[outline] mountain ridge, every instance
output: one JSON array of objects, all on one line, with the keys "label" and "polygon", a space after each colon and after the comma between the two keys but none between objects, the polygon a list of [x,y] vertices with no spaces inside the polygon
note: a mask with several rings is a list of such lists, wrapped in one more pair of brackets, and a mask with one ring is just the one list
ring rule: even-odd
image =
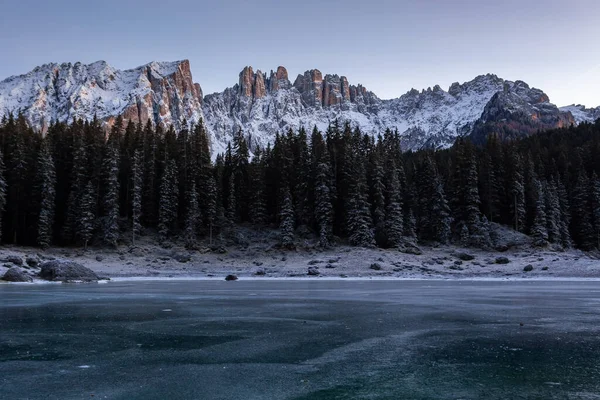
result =
[{"label": "mountain ridge", "polygon": [[483,132],[512,130],[527,126],[526,132],[591,121],[600,116],[600,107],[588,109],[582,106],[556,107],[542,90],[530,87],[525,82],[504,80],[493,74],[479,75],[469,82],[453,83],[446,92],[438,85],[420,91],[413,89],[394,99],[382,99],[362,85],[351,85],[346,77],[335,74],[324,74],[317,69],[308,70],[291,81],[285,68],[281,66],[267,73],[247,66],[240,72],[237,83],[219,92],[203,95],[200,84],[193,82],[189,60],[170,62],[152,62],[132,69],[118,70],[101,60],[90,64],[74,63],[50,63],[37,67],[25,74],[12,76],[0,82],[0,114],[15,113],[21,110],[31,125],[37,130],[44,131],[52,121],[66,121],[76,118],[91,119],[96,116],[110,126],[118,114],[135,122],[151,122],[181,129],[184,123],[198,122],[202,117],[210,135],[213,154],[223,151],[233,135],[241,128],[248,137],[252,146],[263,146],[273,141],[276,133],[301,127],[325,129],[334,120],[346,121],[375,136],[386,129],[399,130],[405,150],[414,150],[425,147],[442,148],[450,146],[457,137]]}]

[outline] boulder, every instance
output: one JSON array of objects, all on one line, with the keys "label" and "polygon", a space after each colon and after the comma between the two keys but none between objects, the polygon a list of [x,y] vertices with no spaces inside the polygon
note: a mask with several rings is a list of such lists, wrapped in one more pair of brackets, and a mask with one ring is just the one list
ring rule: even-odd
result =
[{"label": "boulder", "polygon": [[308,270],[307,274],[310,276],[316,276],[320,275],[320,271],[319,270],[317,267],[309,267]]},{"label": "boulder", "polygon": [[41,263],[41,269],[39,276],[43,279],[51,281],[60,281],[67,282],[74,281],[95,282],[99,280],[99,277],[90,269],[80,264],[70,261],[64,261],[57,260]]},{"label": "boulder", "polygon": [[8,262],[16,265],[19,266],[23,265],[23,261],[21,257],[11,255],[11,256],[6,257],[6,261]]},{"label": "boulder", "polygon": [[495,263],[498,264],[506,264],[510,263],[510,260],[506,257],[498,257],[495,259]]},{"label": "boulder", "polygon": [[26,259],[26,264],[34,268],[38,266],[40,262],[40,261],[37,257],[31,256],[27,256]]},{"label": "boulder", "polygon": [[262,276],[266,275],[266,271],[264,269],[260,268],[255,271],[254,275],[258,276]]},{"label": "boulder", "polygon": [[181,263],[186,263],[190,261],[191,260],[191,256],[190,254],[180,253],[174,253],[172,256],[172,258]]},{"label": "boulder", "polygon": [[10,282],[31,282],[33,279],[20,268],[18,267],[12,267],[6,272],[2,278],[2,280]]},{"label": "boulder", "polygon": [[525,272],[529,272],[533,270],[533,266],[530,264],[526,266],[525,266],[523,270]]},{"label": "boulder", "polygon": [[238,280],[238,277],[237,276],[233,274],[230,274],[225,277],[226,282],[227,281],[234,281]]},{"label": "boulder", "polygon": [[370,265],[370,269],[380,271],[378,270],[382,270],[382,266],[378,263],[373,263]]},{"label": "boulder", "polygon": [[470,261],[474,259],[475,258],[473,255],[466,253],[460,252],[458,252],[453,255],[463,261]]}]

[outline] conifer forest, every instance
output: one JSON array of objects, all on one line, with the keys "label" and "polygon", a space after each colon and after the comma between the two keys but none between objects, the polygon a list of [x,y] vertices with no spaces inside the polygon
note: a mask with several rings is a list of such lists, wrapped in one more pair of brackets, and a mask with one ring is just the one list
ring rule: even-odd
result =
[{"label": "conifer forest", "polygon": [[312,231],[323,248],[342,242],[365,247],[398,248],[424,243],[448,243],[483,248],[491,246],[491,223],[500,224],[530,235],[536,245],[591,250],[600,246],[600,122],[538,133],[519,140],[501,140],[502,132],[491,132],[484,144],[473,144],[469,138],[461,138],[450,149],[403,152],[399,134],[388,130],[376,137],[341,122],[333,122],[324,133],[316,129],[281,132],[268,148],[250,148],[251,138],[239,131],[225,153],[211,157],[209,138],[202,122],[178,132],[150,124],[126,123],[119,116],[108,132],[98,120],[53,124],[43,136],[29,128],[23,116],[5,116],[0,124],[0,180],[1,242],[35,246],[116,246],[125,240],[130,243],[145,235],[157,235],[160,241],[181,241],[191,249],[201,240],[218,241],[221,233],[240,224],[258,229],[277,229],[282,248],[294,249],[296,230],[301,226]]}]

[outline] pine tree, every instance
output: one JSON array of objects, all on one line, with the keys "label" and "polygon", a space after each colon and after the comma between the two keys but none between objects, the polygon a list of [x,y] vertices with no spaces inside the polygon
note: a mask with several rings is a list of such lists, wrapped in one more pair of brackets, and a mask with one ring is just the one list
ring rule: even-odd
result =
[{"label": "pine tree", "polygon": [[568,195],[564,186],[561,180],[557,178],[557,184],[556,182],[558,198],[560,206],[560,223],[559,227],[560,235],[560,242],[564,248],[569,248],[572,246],[572,240],[570,230],[570,222],[571,218],[570,213],[570,208]]},{"label": "pine tree", "polygon": [[52,241],[52,232],[54,220],[55,201],[56,195],[55,187],[56,183],[56,176],[54,164],[47,140],[43,140],[38,157],[36,168],[37,175],[36,179],[39,195],[39,212],[37,224],[37,244],[43,248],[49,247]]},{"label": "pine tree", "polygon": [[76,127],[72,125],[73,133],[73,153],[72,166],[70,176],[70,182],[69,193],[67,202],[66,217],[65,223],[63,229],[63,237],[66,242],[71,242],[76,238],[78,229],[78,221],[81,215],[81,204],[80,199],[85,191],[88,180],[86,168],[87,162],[87,156],[81,133],[74,129]]},{"label": "pine tree", "polygon": [[369,188],[372,218],[375,229],[375,237],[379,245],[385,245],[387,240],[386,237],[386,201],[385,194],[386,188],[384,182],[384,173],[382,164],[380,159],[381,155],[381,149],[374,148],[370,153],[369,168]]},{"label": "pine tree", "polygon": [[400,246],[404,230],[404,216],[402,208],[402,197],[398,169],[395,161],[392,157],[388,157],[386,164],[385,185],[385,246],[394,248]]},{"label": "pine tree", "polygon": [[592,217],[590,207],[590,181],[584,169],[579,169],[579,174],[572,191],[571,214],[571,231],[576,244],[583,250],[591,250],[597,243],[595,234],[592,223]]},{"label": "pine tree", "polygon": [[212,245],[213,232],[213,228],[217,219],[218,210],[223,208],[218,206],[218,198],[217,187],[214,176],[210,171],[205,176],[206,188],[205,197],[205,204],[204,208],[205,214],[205,220],[209,230],[209,236],[210,244]]},{"label": "pine tree", "polygon": [[360,145],[359,134],[355,134],[351,139],[350,150],[346,155],[345,167],[346,165],[345,177],[348,188],[348,200],[346,206],[346,230],[348,234],[350,243],[355,246],[370,247],[375,245],[375,240],[372,228],[372,222],[370,210],[370,205],[368,201],[368,186],[366,180],[366,175],[364,165],[363,150]]},{"label": "pine tree", "polygon": [[329,246],[331,242],[333,219],[333,209],[329,185],[331,173],[328,163],[325,161],[321,161],[317,166],[316,172],[314,194],[315,198],[314,213],[318,229],[320,246],[324,248]]},{"label": "pine tree", "polygon": [[535,214],[531,230],[531,235],[534,241],[534,245],[541,247],[547,245],[548,241],[547,223],[545,205],[546,194],[543,189],[543,187],[537,178],[532,178],[535,191],[535,203],[534,212]]},{"label": "pine tree", "polygon": [[235,177],[232,173],[229,178],[228,183],[229,195],[227,201],[227,215],[226,215],[230,225],[234,224],[237,220],[237,205],[236,196]]},{"label": "pine tree", "polygon": [[281,243],[282,247],[291,250],[295,248],[294,241],[295,217],[293,209],[293,203],[289,189],[287,186],[283,189],[281,208],[279,216],[280,222],[279,228],[281,233]]},{"label": "pine tree", "polygon": [[544,192],[546,195],[545,200],[546,222],[546,226],[548,234],[548,241],[551,243],[561,243],[561,237],[560,229],[561,221],[561,210],[557,187],[555,181],[552,179],[544,184],[545,188]]},{"label": "pine tree", "polygon": [[103,221],[103,239],[105,243],[116,248],[119,237],[119,226],[118,222],[119,214],[119,167],[118,163],[119,159],[117,148],[108,144],[105,157],[103,161],[102,172],[104,184],[103,185],[104,194],[103,203],[104,216]]},{"label": "pine tree", "polygon": [[590,186],[591,204],[592,210],[591,214],[592,218],[592,222],[595,234],[596,240],[595,244],[596,248],[600,248],[600,180],[594,171],[591,178]]},{"label": "pine tree", "polygon": [[2,237],[2,218],[6,205],[7,186],[5,178],[5,172],[4,159],[2,151],[0,151],[0,241]]},{"label": "pine tree", "polygon": [[94,186],[90,179],[85,187],[79,202],[79,218],[77,222],[75,235],[77,239],[81,241],[84,245],[84,248],[87,249],[88,243],[91,239],[94,231],[95,211],[96,207]]},{"label": "pine tree", "polygon": [[[442,243],[446,243],[449,241],[451,234],[451,227],[452,219],[450,213],[450,208],[447,201],[441,180],[440,180],[438,175],[433,183],[435,184],[431,206],[431,221],[435,229],[434,239]],[[482,224],[484,232],[483,234],[485,238],[486,219]]]},{"label": "pine tree", "polygon": [[132,244],[135,245],[136,235],[140,235],[142,227],[141,223],[142,203],[143,178],[142,157],[141,151],[137,150],[134,153],[131,169],[132,177],[131,176],[132,184]]},{"label": "pine tree", "polygon": [[257,149],[250,165],[250,197],[249,218],[252,223],[259,226],[264,225],[267,221],[267,214],[266,205],[264,197],[265,196],[264,167],[260,149]]},{"label": "pine tree", "polygon": [[177,166],[175,161],[171,159],[166,162],[166,166],[163,172],[161,179],[159,205],[159,233],[163,239],[164,239],[174,232],[175,224],[177,220],[178,212],[178,202],[179,196],[178,175]]},{"label": "pine tree", "polygon": [[185,223],[185,241],[187,249],[194,249],[197,244],[197,232],[200,220],[200,213],[198,201],[198,195],[195,182],[193,182],[187,193],[187,213]]},{"label": "pine tree", "polygon": [[509,169],[507,176],[507,192],[509,196],[508,202],[511,203],[509,207],[511,220],[513,224],[514,229],[521,232],[525,232],[525,217],[526,213],[525,202],[525,187],[524,178],[522,172],[523,166],[522,159],[516,151],[510,149],[507,165]]},{"label": "pine tree", "polygon": [[480,202],[478,187],[478,177],[476,160],[473,151],[472,144],[460,141],[457,144],[456,170],[454,172],[454,186],[453,209],[455,216],[455,220],[458,226],[460,235],[463,236],[462,225],[466,226],[469,232],[469,245],[479,247],[486,247],[490,245],[489,228],[487,222],[487,218],[483,219],[479,208]]}]

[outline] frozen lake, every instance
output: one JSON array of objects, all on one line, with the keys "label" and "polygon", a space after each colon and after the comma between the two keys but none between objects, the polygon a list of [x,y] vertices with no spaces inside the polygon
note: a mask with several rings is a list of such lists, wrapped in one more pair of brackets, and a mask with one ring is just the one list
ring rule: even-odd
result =
[{"label": "frozen lake", "polygon": [[600,399],[600,282],[554,281],[514,282],[420,281],[213,281],[119,282],[97,285],[0,285],[0,398],[7,399],[442,399]]}]

